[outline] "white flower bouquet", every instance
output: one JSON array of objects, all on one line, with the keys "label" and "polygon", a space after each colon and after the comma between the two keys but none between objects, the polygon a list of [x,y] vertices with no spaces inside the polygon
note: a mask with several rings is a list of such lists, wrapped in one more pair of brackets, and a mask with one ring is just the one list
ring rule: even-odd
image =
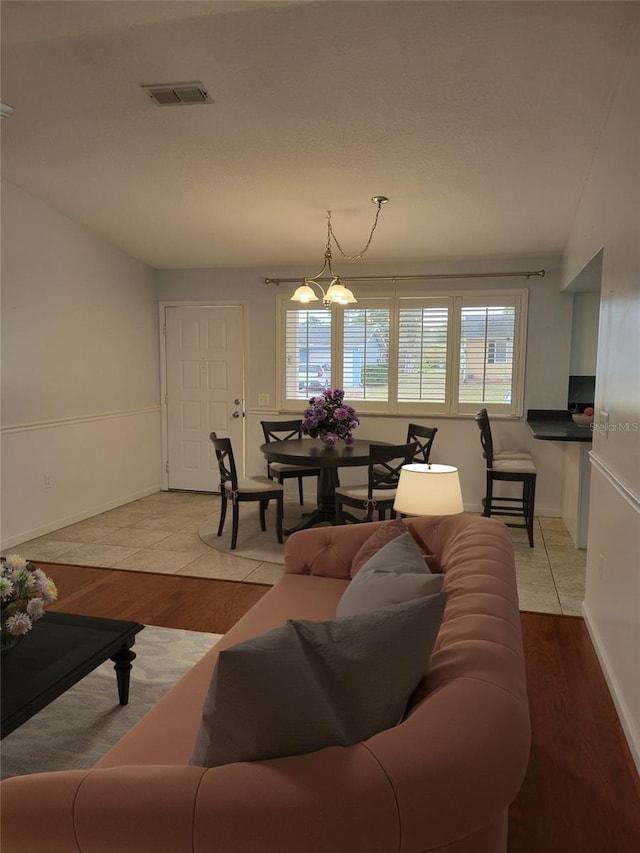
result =
[{"label": "white flower bouquet", "polygon": [[35,622],[44,615],[45,605],[56,600],[58,594],[55,582],[39,568],[19,555],[13,554],[7,556],[0,564],[0,611],[1,647],[7,647],[13,644],[17,638],[27,633]]}]

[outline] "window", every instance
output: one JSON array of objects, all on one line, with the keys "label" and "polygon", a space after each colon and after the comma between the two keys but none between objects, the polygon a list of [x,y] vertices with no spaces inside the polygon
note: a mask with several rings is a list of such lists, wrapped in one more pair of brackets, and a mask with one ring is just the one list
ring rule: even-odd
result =
[{"label": "window", "polygon": [[343,387],[347,398],[357,403],[358,411],[411,414],[467,414],[485,406],[491,411],[512,414],[522,413],[527,292],[499,290],[481,293],[447,293],[425,296],[395,296],[359,299],[355,305],[332,309],[300,307],[281,296],[280,339],[284,341],[285,369],[281,382],[283,405],[303,402],[326,387]]},{"label": "window", "polygon": [[399,302],[397,390],[398,403],[415,404],[413,403],[430,404],[435,408],[441,409],[445,406],[447,397],[447,373],[450,307],[448,300],[440,298],[401,298]]},{"label": "window", "polygon": [[390,317],[389,300],[377,301],[360,300],[357,307],[344,309],[342,317],[342,385],[346,396],[352,400],[387,402],[389,398],[389,387]]},{"label": "window", "polygon": [[479,407],[512,409],[512,400],[514,396],[514,352],[514,342],[516,337],[519,302],[518,298],[500,299],[498,293],[495,300],[471,298],[460,300],[460,329],[458,387],[457,399],[460,411]]},{"label": "window", "polygon": [[285,400],[305,399],[331,386],[331,347],[332,317],[330,312],[323,308],[312,309],[306,308],[287,310],[285,316],[285,375],[284,380]]},{"label": "window", "polygon": [[489,364],[511,364],[513,356],[513,350],[512,341],[507,341],[493,340],[488,342],[488,352],[487,359]]}]

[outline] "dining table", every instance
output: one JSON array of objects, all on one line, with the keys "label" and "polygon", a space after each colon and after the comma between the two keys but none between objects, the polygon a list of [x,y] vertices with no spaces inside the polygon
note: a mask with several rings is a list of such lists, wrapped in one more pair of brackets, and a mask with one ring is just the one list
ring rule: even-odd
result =
[{"label": "dining table", "polygon": [[[340,441],[334,446],[327,446],[320,439],[303,438],[268,442],[261,445],[260,450],[269,462],[278,462],[319,469],[316,508],[310,513],[303,516],[298,524],[283,531],[286,535],[324,523],[336,525],[335,490],[339,484],[338,469],[344,467],[368,466],[370,455],[370,443],[387,444],[388,442],[377,441],[373,442],[365,439],[355,439],[350,445]],[[342,512],[349,521],[360,521],[355,516]]]}]

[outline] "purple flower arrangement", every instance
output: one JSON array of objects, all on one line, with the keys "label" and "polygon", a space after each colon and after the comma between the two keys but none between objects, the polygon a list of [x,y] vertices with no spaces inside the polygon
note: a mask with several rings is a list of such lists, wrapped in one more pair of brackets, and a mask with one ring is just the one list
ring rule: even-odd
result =
[{"label": "purple flower arrangement", "polygon": [[352,444],[354,440],[352,432],[360,423],[355,411],[351,406],[343,404],[344,391],[340,389],[329,389],[309,399],[310,406],[305,410],[302,425],[302,432],[313,438],[319,437],[329,447],[335,446],[339,440],[344,440],[346,444]]}]

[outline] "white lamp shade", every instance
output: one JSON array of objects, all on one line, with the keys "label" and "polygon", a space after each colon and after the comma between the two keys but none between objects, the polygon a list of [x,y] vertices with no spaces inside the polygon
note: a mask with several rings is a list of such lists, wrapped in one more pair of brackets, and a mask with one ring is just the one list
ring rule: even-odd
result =
[{"label": "white lamp shade", "polygon": [[354,295],[352,291],[348,288],[344,286],[344,291],[342,304],[350,304],[357,303],[357,300]]},{"label": "white lamp shade", "polygon": [[346,304],[345,302],[346,294],[346,288],[341,284],[337,278],[333,280],[333,281],[327,291],[326,295],[326,299],[334,302]]},{"label": "white lamp shade", "polygon": [[458,514],[464,512],[458,469],[452,466],[437,464],[424,464],[414,463],[402,466],[394,504],[394,510],[405,515],[417,516]]},{"label": "white lamp shade", "polygon": [[298,287],[291,298],[291,301],[299,301],[305,303],[319,300],[318,297],[314,292],[312,288],[307,284],[303,284]]}]

